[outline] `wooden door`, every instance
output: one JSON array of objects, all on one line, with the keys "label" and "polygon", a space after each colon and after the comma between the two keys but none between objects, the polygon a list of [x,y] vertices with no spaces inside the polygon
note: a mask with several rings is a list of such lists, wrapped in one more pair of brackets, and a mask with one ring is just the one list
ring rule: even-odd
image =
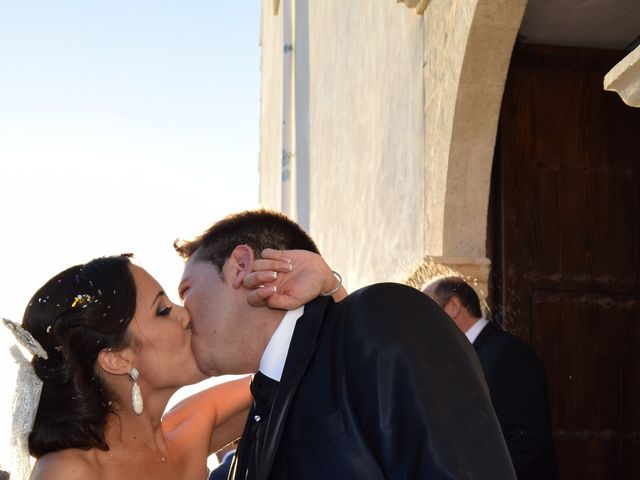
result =
[{"label": "wooden door", "polygon": [[545,364],[548,377],[553,432],[561,479],[640,479],[640,231],[640,110],[626,106],[616,94],[603,91],[603,76],[625,53],[619,52],[516,45],[503,100],[492,180],[488,250],[493,263],[491,286],[493,313],[506,329],[529,341]]}]

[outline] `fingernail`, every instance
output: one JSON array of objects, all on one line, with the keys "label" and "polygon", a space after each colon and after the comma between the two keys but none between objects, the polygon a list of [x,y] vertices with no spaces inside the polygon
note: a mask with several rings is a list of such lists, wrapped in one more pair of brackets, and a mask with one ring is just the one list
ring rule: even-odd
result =
[{"label": "fingernail", "polygon": [[275,272],[271,272],[271,277],[274,279],[278,278],[277,277],[277,272],[273,271]]},{"label": "fingernail", "polygon": [[290,263],[288,265],[288,271],[291,271],[293,269],[293,265],[294,264]]},{"label": "fingernail", "polygon": [[292,262],[291,258],[285,258],[282,260],[288,263],[291,264]]},{"label": "fingernail", "polygon": [[266,288],[265,291],[266,292],[270,294],[275,293],[277,291],[277,287],[274,285]]}]

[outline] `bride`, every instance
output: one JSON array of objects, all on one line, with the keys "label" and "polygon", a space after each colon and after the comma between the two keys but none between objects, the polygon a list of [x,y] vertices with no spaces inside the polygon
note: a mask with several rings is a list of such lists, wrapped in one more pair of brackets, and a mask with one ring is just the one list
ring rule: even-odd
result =
[{"label": "bride", "polygon": [[[251,401],[248,377],[209,388],[184,400],[165,413],[168,400],[180,387],[198,382],[206,377],[198,370],[191,348],[191,322],[188,313],[182,306],[172,303],[156,280],[127,256],[102,257],[67,269],[52,278],[36,292],[26,309],[21,327],[13,325],[19,334],[22,327],[34,337],[36,344],[32,364],[42,388],[34,423],[28,438],[29,453],[37,459],[31,476],[31,480],[110,479],[166,479],[205,480],[207,475],[206,461],[208,456],[240,436]],[[256,304],[265,301],[271,306],[293,306],[293,296],[298,307],[321,292],[322,285],[335,283],[333,274],[319,256],[306,252],[275,252],[261,264],[265,271],[255,272],[247,281],[249,287],[262,287],[266,280],[291,269],[290,263],[281,259],[288,257],[304,256],[303,265],[313,256],[313,266],[296,271],[298,279],[303,272],[316,281],[290,280],[286,290],[296,293],[280,304],[272,296],[274,287],[256,288],[248,300]],[[280,274],[277,281],[286,281],[286,274]]]}]

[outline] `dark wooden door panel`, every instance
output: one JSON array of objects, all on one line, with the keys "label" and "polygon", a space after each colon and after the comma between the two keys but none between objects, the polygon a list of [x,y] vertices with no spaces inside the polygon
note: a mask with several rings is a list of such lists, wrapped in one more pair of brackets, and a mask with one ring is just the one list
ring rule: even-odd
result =
[{"label": "dark wooden door panel", "polygon": [[609,296],[587,293],[535,292],[533,296],[531,329],[534,347],[547,367],[556,450],[559,459],[561,478],[587,480],[594,479],[638,478],[640,450],[637,433],[640,427],[638,406],[640,402],[638,384],[640,372],[640,303],[632,297]]},{"label": "dark wooden door panel", "polygon": [[[583,429],[590,432],[602,432],[602,436],[622,436],[640,428],[637,405],[640,401],[637,387],[639,378],[640,344],[640,304],[633,297],[604,295],[587,292],[562,292],[536,291],[532,297],[532,344],[547,367],[550,401],[557,406],[553,411],[552,421],[555,427],[564,431]],[[600,375],[599,371],[618,372],[612,375]]]},{"label": "dark wooden door panel", "polygon": [[529,341],[546,365],[555,444],[562,479],[605,479],[640,478],[640,281],[640,110],[626,107],[617,96],[602,90],[603,76],[624,53],[519,45],[514,53],[503,101],[492,181],[491,217],[488,248],[494,267],[492,274],[493,312],[506,329]]}]

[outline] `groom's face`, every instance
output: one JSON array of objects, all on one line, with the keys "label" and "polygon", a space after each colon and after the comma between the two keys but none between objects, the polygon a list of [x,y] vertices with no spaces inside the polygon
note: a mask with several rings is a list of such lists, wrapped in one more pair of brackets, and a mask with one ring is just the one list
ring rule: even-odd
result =
[{"label": "groom's face", "polygon": [[194,254],[187,262],[179,288],[180,295],[191,316],[193,329],[192,348],[199,368],[208,375],[213,376],[228,374],[244,373],[241,359],[243,338],[237,327],[238,301],[246,302],[242,296],[238,300],[239,293],[223,277],[215,266],[209,262],[197,259]]}]

